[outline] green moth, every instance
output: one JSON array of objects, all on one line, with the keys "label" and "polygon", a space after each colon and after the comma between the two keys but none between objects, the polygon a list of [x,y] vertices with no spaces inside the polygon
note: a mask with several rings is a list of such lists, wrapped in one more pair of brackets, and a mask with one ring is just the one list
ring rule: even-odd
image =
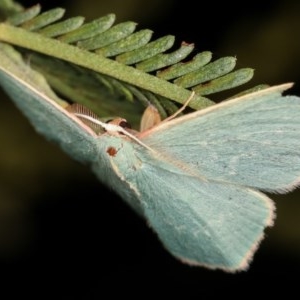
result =
[{"label": "green moth", "polygon": [[26,115],[37,131],[50,140],[58,143],[60,147],[75,159],[90,166],[99,179],[110,187],[124,199],[138,214],[145,218],[150,226],[157,234],[166,249],[183,262],[231,272],[247,269],[250,261],[264,235],[265,228],[273,224],[274,216],[274,203],[260,191],[283,193],[293,190],[299,183],[300,169],[300,98],[293,96],[283,96],[282,92],[291,86],[288,84],[269,88],[237,98],[158,124],[152,128],[136,133],[123,126],[122,122],[103,125],[90,115],[89,122],[105,128],[98,133],[84,121],[85,113],[73,113],[61,106],[42,78],[25,66],[22,73],[17,73],[14,60],[2,55],[2,65],[0,69],[0,84],[10,96],[20,110]]}]

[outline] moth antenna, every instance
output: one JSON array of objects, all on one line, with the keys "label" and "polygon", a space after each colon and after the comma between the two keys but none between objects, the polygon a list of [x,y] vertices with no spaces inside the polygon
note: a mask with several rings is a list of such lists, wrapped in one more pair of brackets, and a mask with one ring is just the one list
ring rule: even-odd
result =
[{"label": "moth antenna", "polygon": [[81,116],[88,116],[94,119],[95,120],[100,120],[98,116],[92,111],[83,105],[76,103],[70,105],[65,109],[69,112],[77,116],[83,123],[91,128],[94,132],[98,134],[103,132],[103,127],[100,125],[94,122],[83,117]]},{"label": "moth antenna", "polygon": [[154,150],[145,144],[141,141],[135,136],[127,131],[122,127],[118,125],[110,123],[106,123],[92,117],[88,115],[79,113],[75,113],[75,115],[79,118],[86,119],[86,120],[96,124],[108,132],[112,133],[122,133],[142,146],[152,152],[156,152]]},{"label": "moth antenna", "polygon": [[195,91],[192,91],[190,96],[189,97],[185,102],[181,108],[179,109],[173,114],[162,121],[162,122],[166,122],[172,119],[173,119],[183,111],[185,110],[185,109],[188,105],[194,96],[195,95]]},{"label": "moth antenna", "polygon": [[87,115],[96,119],[99,118],[95,113],[83,105],[76,103],[70,105],[65,109],[71,113],[75,114],[77,113]]}]

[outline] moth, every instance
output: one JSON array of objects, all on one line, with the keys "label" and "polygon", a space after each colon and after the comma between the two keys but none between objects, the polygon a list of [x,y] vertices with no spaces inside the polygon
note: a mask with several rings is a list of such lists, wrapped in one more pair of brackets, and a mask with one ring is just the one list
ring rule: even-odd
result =
[{"label": "moth", "polygon": [[[292,85],[286,84],[272,87],[223,102],[202,110],[186,114],[158,124],[141,132],[134,133],[120,123],[111,124],[98,133],[84,122],[84,114],[77,115],[62,107],[35,85],[17,76],[7,68],[0,67],[0,84],[19,108],[28,118],[36,130],[48,139],[56,143],[74,159],[89,165],[98,178],[118,194],[141,216],[145,219],[168,251],[184,263],[232,272],[246,270],[264,235],[265,228],[273,225],[275,205],[263,192],[286,193],[299,186],[300,166],[300,98],[295,96],[283,96],[282,93]],[[96,124],[97,120],[91,117],[89,121]]]}]

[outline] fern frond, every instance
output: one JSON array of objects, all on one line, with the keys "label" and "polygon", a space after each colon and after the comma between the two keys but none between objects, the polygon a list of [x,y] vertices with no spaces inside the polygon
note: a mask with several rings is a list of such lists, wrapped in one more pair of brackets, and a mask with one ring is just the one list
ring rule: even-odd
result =
[{"label": "fern frond", "polygon": [[10,15],[0,26],[0,40],[18,47],[19,51],[27,55],[31,65],[44,75],[52,87],[62,95],[72,100],[90,108],[99,115],[120,111],[130,114],[136,113],[135,109],[130,109],[126,107],[136,99],[145,105],[152,103],[159,111],[163,118],[172,113],[178,108],[173,101],[183,104],[193,90],[196,94],[189,106],[194,109],[200,109],[215,103],[205,96],[218,92],[231,89],[249,81],[253,75],[253,70],[249,68],[234,71],[236,61],[235,57],[224,57],[211,62],[212,54],[208,50],[190,57],[195,48],[193,44],[182,43],[178,49],[174,49],[175,36],[169,35],[151,41],[153,31],[146,29],[136,31],[136,22],[126,22],[115,24],[115,14],[110,14],[88,23],[84,23],[84,18],[80,16],[62,20],[65,10],[61,8],[55,8],[42,13],[39,4],[30,8],[19,11]]}]

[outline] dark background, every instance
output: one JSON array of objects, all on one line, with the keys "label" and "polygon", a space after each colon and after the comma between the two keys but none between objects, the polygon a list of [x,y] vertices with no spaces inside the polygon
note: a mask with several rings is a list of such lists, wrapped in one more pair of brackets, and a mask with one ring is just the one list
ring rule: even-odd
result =
[{"label": "dark background", "polygon": [[[277,218],[274,227],[267,230],[266,237],[254,258],[249,271],[236,274],[231,274],[183,265],[165,251],[156,237],[141,219],[127,207],[120,198],[99,183],[88,168],[73,161],[58,148],[37,135],[26,120],[5,95],[1,92],[0,127],[0,270],[2,276],[0,293],[8,292],[3,299],[13,299],[17,296],[28,297],[38,296],[42,299],[99,299],[107,291],[111,297],[120,293],[124,296],[160,296],[163,290],[170,296],[183,295],[185,299],[205,299],[211,296],[273,296],[282,291],[287,298],[289,293],[298,292],[300,259],[300,203],[299,190],[286,195],[272,195],[277,207]],[[300,96],[300,2],[296,0],[274,1],[262,1],[254,0],[247,4],[233,1],[197,1],[184,0],[151,1],[117,0],[103,1],[79,0],[75,1],[40,1],[45,10],[56,6],[67,7],[67,16],[84,15],[90,20],[114,11],[117,16],[117,23],[126,20],[138,21],[140,28],[154,29],[155,37],[174,33],[178,41],[195,42],[198,51],[211,50],[216,58],[229,55],[237,56],[239,67],[255,67],[255,75],[252,85],[260,83],[278,84],[291,81],[297,83],[291,92]],[[25,7],[37,3],[31,1],[22,1]]]}]

